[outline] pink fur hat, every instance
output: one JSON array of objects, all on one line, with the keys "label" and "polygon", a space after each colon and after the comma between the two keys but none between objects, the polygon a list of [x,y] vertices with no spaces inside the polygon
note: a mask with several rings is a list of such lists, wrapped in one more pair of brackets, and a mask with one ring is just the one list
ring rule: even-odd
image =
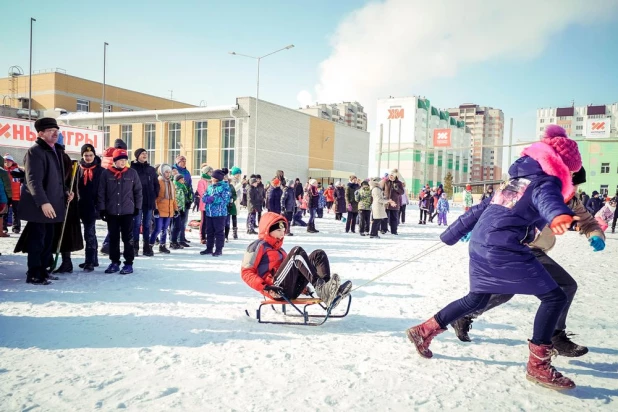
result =
[{"label": "pink fur hat", "polygon": [[563,161],[570,171],[575,172],[581,169],[582,165],[581,155],[578,148],[577,142],[568,138],[565,129],[557,125],[549,125],[545,130],[544,137],[542,141],[552,147]]}]

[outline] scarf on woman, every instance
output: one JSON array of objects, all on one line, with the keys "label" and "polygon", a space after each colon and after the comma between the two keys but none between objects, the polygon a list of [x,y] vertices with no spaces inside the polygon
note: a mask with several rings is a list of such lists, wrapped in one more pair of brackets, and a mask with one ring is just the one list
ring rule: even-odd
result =
[{"label": "scarf on woman", "polygon": [[83,160],[81,160],[80,163],[80,168],[82,169],[84,176],[84,185],[87,185],[88,182],[93,180],[93,171],[96,166],[97,166],[95,162],[91,163],[87,163]]},{"label": "scarf on woman", "polygon": [[116,179],[120,179],[124,173],[128,171],[130,169],[129,168],[125,166],[123,169],[117,169],[114,165],[110,165],[107,170],[108,170],[114,175]]},{"label": "scarf on woman", "polygon": [[167,179],[161,175],[161,179],[164,185],[164,199],[170,199],[175,198],[175,192],[172,186],[172,184],[171,179]]}]

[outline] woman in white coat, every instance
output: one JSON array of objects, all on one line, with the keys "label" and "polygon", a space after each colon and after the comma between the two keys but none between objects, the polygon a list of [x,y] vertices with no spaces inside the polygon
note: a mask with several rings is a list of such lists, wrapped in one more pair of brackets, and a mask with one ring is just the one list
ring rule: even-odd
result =
[{"label": "woman in white coat", "polygon": [[382,220],[387,218],[387,215],[385,205],[389,204],[393,205],[395,202],[385,198],[383,191],[380,186],[381,179],[378,176],[370,180],[369,184],[371,188],[372,202],[371,207],[373,220],[371,225],[370,238],[379,238],[378,231],[380,227]]}]

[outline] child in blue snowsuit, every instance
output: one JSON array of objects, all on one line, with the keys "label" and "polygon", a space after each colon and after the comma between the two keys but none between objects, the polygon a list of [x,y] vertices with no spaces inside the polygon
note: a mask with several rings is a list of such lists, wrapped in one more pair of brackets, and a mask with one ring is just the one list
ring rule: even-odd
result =
[{"label": "child in blue snowsuit", "polygon": [[449,209],[449,205],[446,193],[442,193],[437,205],[438,219],[438,225],[444,224],[445,226],[449,225],[447,223],[447,214],[450,210]]},{"label": "child in blue snowsuit", "polygon": [[225,175],[222,170],[218,169],[211,173],[212,182],[203,196],[202,200],[205,205],[205,214],[208,218],[206,221],[206,249],[200,252],[201,255],[221,256],[225,241],[225,228],[228,211],[228,206],[231,196],[231,190],[228,182],[224,181]]},{"label": "child in blue snowsuit", "polygon": [[473,207],[441,235],[441,240],[448,245],[453,245],[463,238],[469,239],[470,292],[464,297],[449,304],[427,321],[407,330],[407,335],[421,356],[427,358],[433,357],[429,347],[433,338],[446,330],[447,325],[455,320],[485,307],[492,293],[535,295],[541,302],[535,318],[533,334],[529,344],[530,355],[527,366],[527,379],[553,389],[570,389],[575,387],[574,382],[556,371],[550,364],[553,353],[552,337],[557,322],[567,302],[567,296],[538,260],[527,245],[534,240],[536,228],[540,230],[547,226],[557,235],[565,233],[572,222],[574,213],[566,203],[575,193],[570,174],[579,170],[583,164],[576,142],[568,138],[564,129],[553,124],[546,128],[544,139],[523,150],[522,155],[509,169],[510,180],[502,185],[493,198]]}]

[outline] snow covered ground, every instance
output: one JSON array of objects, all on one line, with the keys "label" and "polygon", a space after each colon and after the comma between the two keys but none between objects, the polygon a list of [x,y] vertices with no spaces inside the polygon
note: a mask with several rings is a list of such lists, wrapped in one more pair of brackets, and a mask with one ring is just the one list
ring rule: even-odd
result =
[{"label": "snow covered ground", "polygon": [[[525,379],[526,348],[538,302],[534,297],[520,296],[473,323],[473,343],[460,343],[452,331],[439,335],[432,345],[435,356],[430,361],[419,357],[405,336],[404,329],[427,319],[445,304],[467,293],[467,246],[463,244],[443,248],[355,292],[349,317],[333,320],[320,327],[261,325],[244,314],[246,308],[253,314],[261,298],[241,281],[239,271],[242,254],[250,239],[241,228],[241,239],[227,244],[222,258],[200,257],[197,233],[187,234],[194,247],[151,258],[137,257],[133,276],[105,275],[106,257],[101,258],[102,267],[90,274],[75,272],[46,287],[25,284],[25,255],[12,255],[16,235],[0,242],[0,411],[109,411],[119,409],[153,411],[279,411],[542,410],[573,411],[618,410],[618,328],[616,320],[618,235],[608,234],[606,251],[595,254],[584,239],[572,231],[561,238],[551,256],[566,267],[580,283],[567,328],[578,334],[573,340],[590,347],[590,353],[578,359],[559,357],[553,362],[559,370],[576,381],[577,389],[562,393],[536,386]],[[328,215],[317,221],[318,235],[311,235],[295,227],[296,236],[286,239],[286,249],[298,243],[309,251],[322,247],[330,255],[333,271],[359,285],[437,243],[441,227],[416,225],[417,210],[408,210],[408,220],[397,237],[388,235],[379,240],[344,233],[344,225]],[[83,252],[75,254],[74,265],[83,262]],[[240,215],[239,226],[244,227],[244,214]],[[453,220],[461,211],[448,215]],[[277,316],[268,308],[266,315]]]}]

